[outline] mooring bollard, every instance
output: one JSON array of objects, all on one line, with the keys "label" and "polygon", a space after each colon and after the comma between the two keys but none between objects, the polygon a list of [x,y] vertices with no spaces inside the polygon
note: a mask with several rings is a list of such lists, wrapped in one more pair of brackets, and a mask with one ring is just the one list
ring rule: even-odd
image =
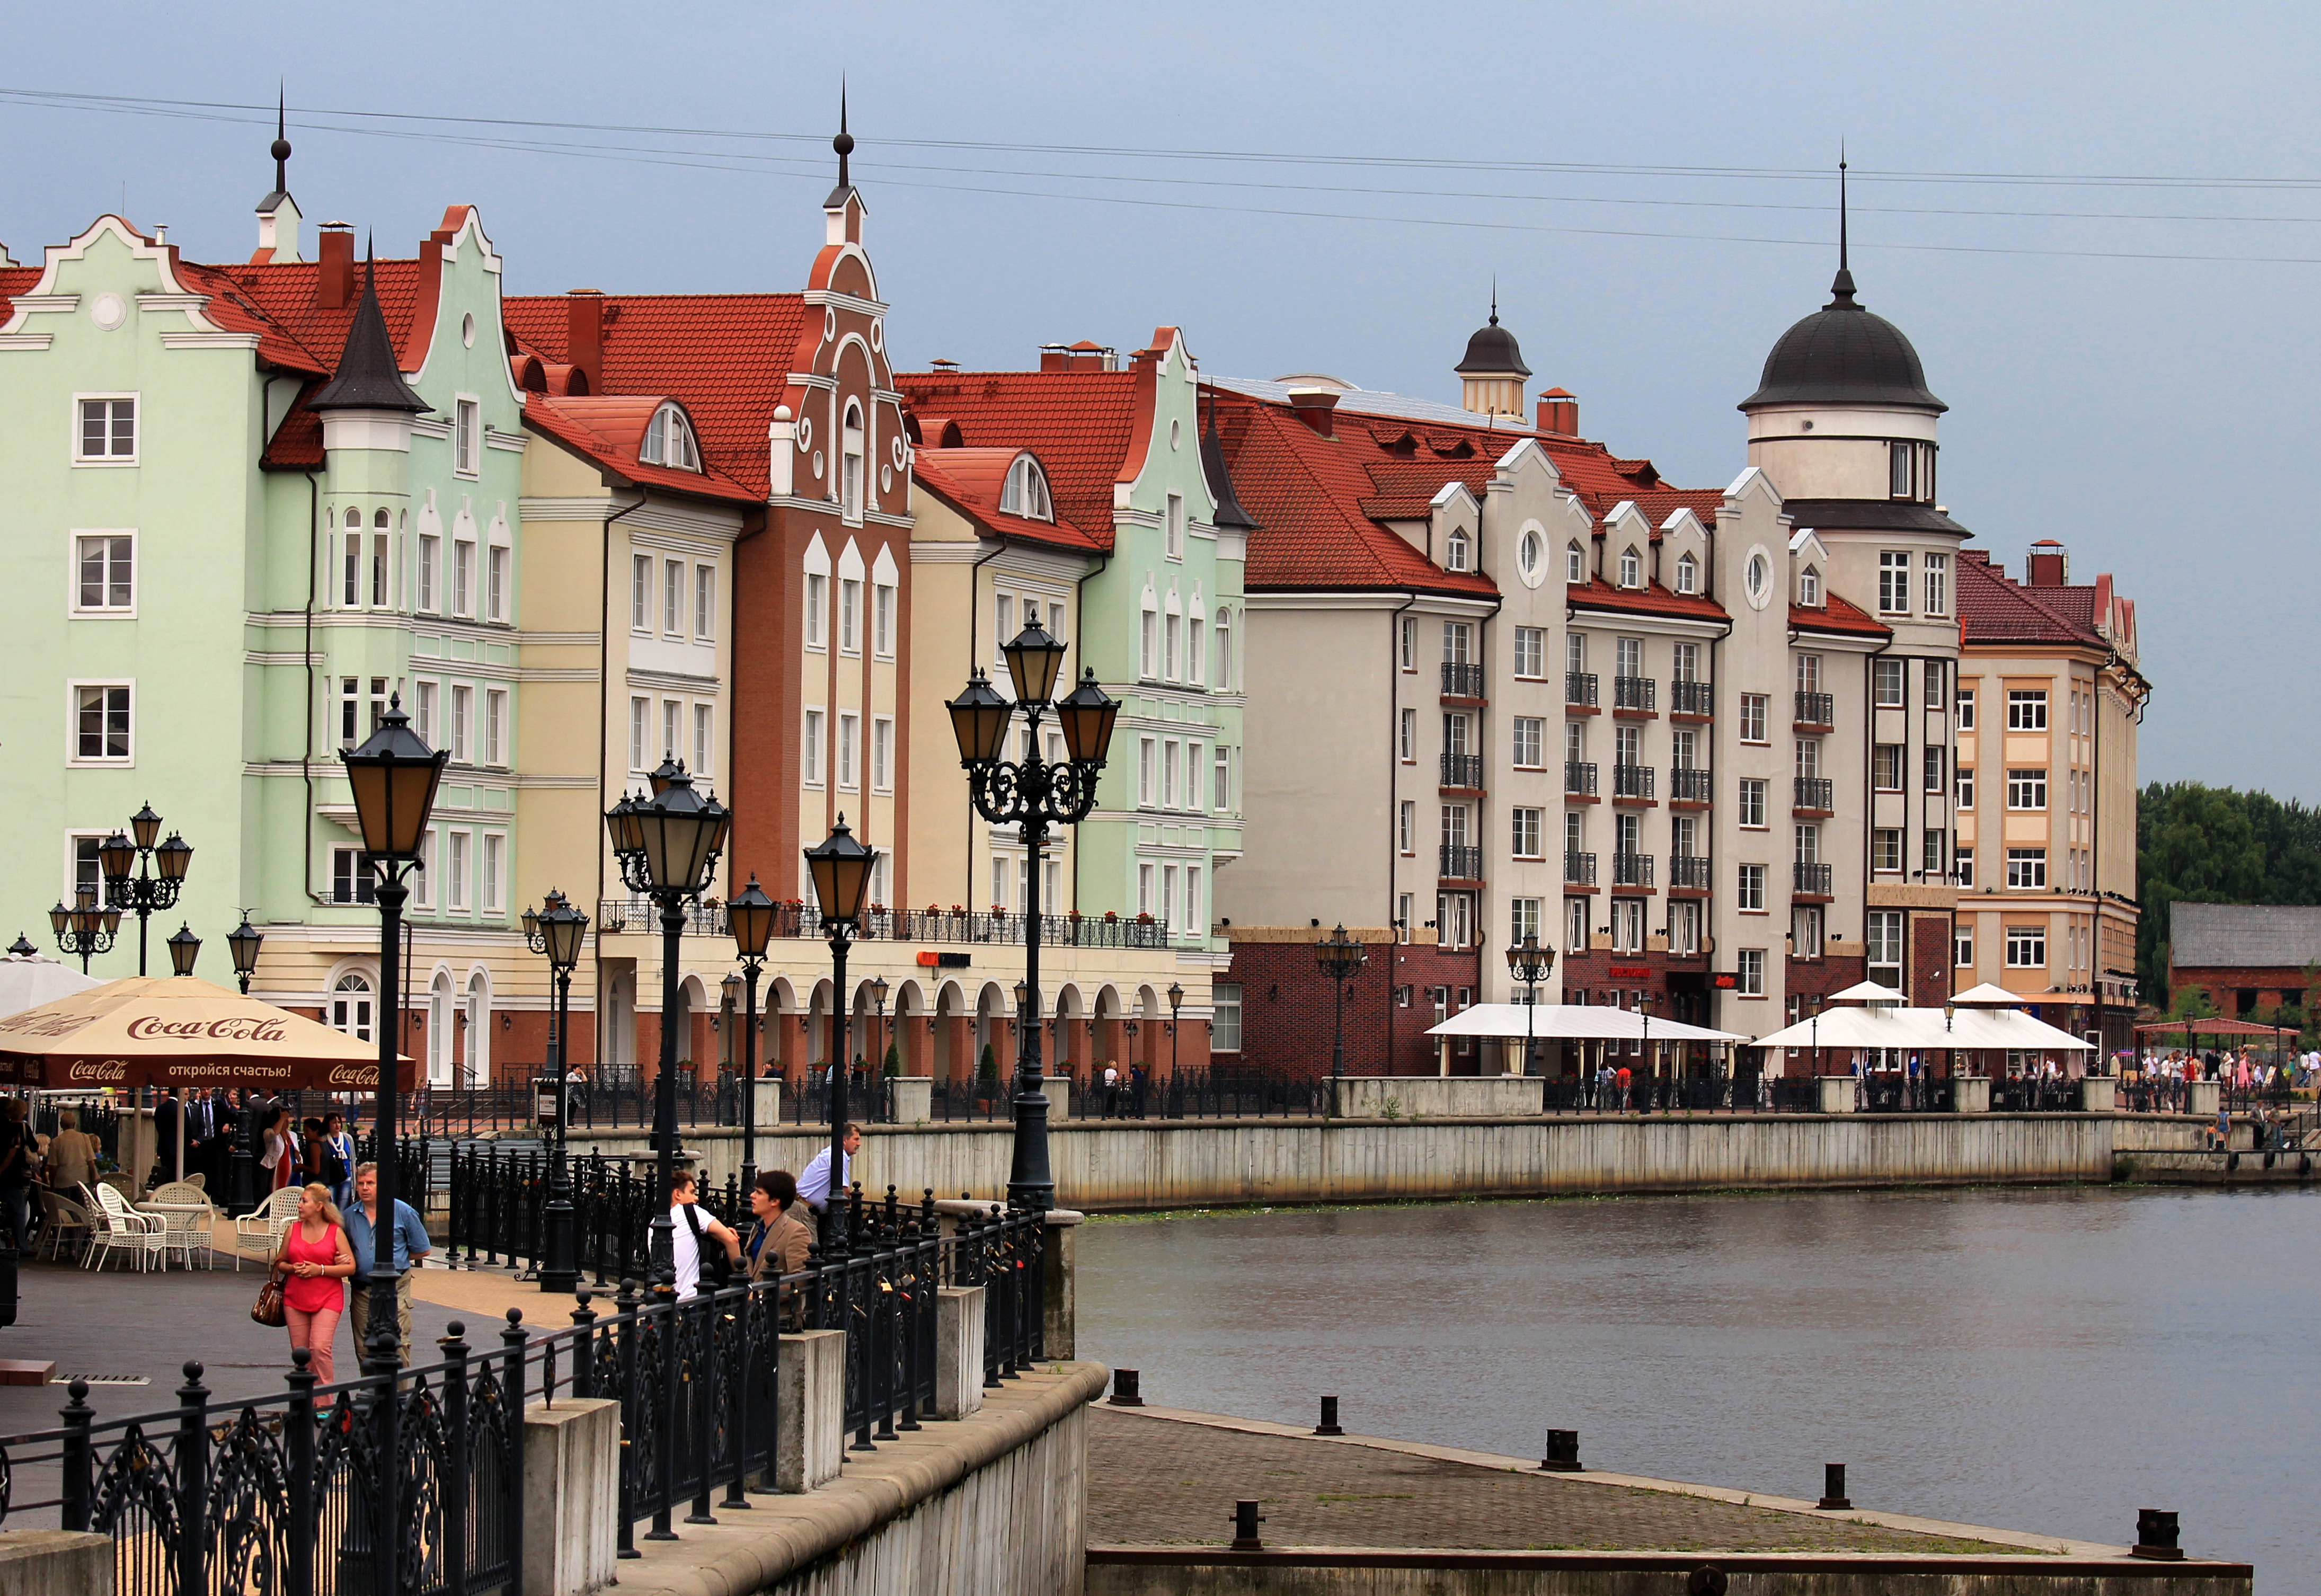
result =
[{"label": "mooring bollard", "polygon": [[1542,1470],[1552,1472],[1579,1472],[1583,1468],[1579,1456],[1579,1434],[1576,1430],[1551,1429],[1548,1433],[1546,1454],[1540,1466]]},{"label": "mooring bollard", "polygon": [[1846,1465],[1843,1464],[1826,1464],[1825,1467],[1825,1476],[1824,1495],[1816,1505],[1819,1510],[1851,1510],[1852,1505],[1846,1494]]},{"label": "mooring bollard", "polygon": [[1238,1500],[1233,1516],[1234,1530],[1232,1550],[1261,1550],[1263,1544],[1258,1536],[1257,1526],[1267,1519],[1257,1511],[1261,1502],[1255,1500]]},{"label": "mooring bollard", "polygon": [[2171,1510],[2144,1509],[2138,1511],[2136,1543],[2131,1549],[2131,1555],[2155,1560],[2180,1560],[2185,1556],[2179,1545],[2180,1528],[2178,1512]]},{"label": "mooring bollard", "polygon": [[1320,1400],[1320,1422],[1312,1433],[1315,1435],[1327,1436],[1343,1436],[1344,1432],[1339,1421],[1339,1399],[1335,1396],[1322,1396]]},{"label": "mooring bollard", "polygon": [[1726,1596],[1729,1580],[1723,1571],[1712,1564],[1702,1564],[1688,1575],[1687,1589],[1688,1596]]},{"label": "mooring bollard", "polygon": [[1139,1388],[1139,1370],[1120,1368],[1115,1370],[1112,1393],[1108,1399],[1109,1405],[1124,1406],[1142,1406]]}]

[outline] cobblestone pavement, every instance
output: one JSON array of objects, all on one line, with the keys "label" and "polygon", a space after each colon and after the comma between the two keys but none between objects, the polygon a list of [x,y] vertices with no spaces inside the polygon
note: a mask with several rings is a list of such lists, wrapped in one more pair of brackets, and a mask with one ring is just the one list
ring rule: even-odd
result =
[{"label": "cobblestone pavement", "polygon": [[1814,1551],[2018,1554],[2021,1550],[1628,1487],[1511,1473],[1336,1442],[1256,1435],[1097,1407],[1090,1409],[1088,1538],[1092,1545],[1224,1545],[1236,1498],[1259,1498],[1267,1520],[1261,1532],[1269,1546],[1533,1549]]}]

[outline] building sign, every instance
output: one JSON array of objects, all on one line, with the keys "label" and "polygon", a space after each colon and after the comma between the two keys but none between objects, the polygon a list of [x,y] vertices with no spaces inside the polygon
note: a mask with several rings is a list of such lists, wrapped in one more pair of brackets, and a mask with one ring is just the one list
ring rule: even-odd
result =
[{"label": "building sign", "polygon": [[1711,975],[1711,983],[1714,988],[1720,990],[1737,990],[1738,980],[1736,973],[1718,972]]},{"label": "building sign", "polygon": [[1611,965],[1607,976],[1614,980],[1651,980],[1652,973],[1649,966],[1634,966]]},{"label": "building sign", "polygon": [[970,955],[963,952],[943,952],[930,950],[922,950],[915,954],[915,962],[922,968],[965,968],[970,965]]}]

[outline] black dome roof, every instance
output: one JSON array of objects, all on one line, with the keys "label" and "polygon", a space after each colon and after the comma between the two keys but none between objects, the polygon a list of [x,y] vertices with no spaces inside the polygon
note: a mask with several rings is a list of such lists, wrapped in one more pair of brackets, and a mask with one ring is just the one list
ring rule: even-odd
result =
[{"label": "black dome roof", "polygon": [[1741,409],[1781,403],[1868,404],[1943,412],[1948,407],[1926,388],[1920,359],[1901,330],[1857,304],[1851,272],[1840,267],[1829,305],[1797,322],[1779,339],[1765,360],[1759,389],[1738,406]]},{"label": "black dome roof", "polygon": [[1463,360],[1454,369],[1454,375],[1532,375],[1530,369],[1523,361],[1515,335],[1498,324],[1495,306],[1487,325],[1471,335]]}]

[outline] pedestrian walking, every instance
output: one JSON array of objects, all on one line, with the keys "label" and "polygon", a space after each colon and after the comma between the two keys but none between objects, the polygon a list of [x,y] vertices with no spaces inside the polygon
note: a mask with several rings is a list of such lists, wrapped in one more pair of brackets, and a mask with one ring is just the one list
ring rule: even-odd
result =
[{"label": "pedestrian walking", "polygon": [[284,1276],[283,1304],[291,1350],[305,1347],[310,1354],[309,1367],[320,1383],[330,1384],[334,1377],[333,1350],[336,1329],[345,1307],[345,1280],[356,1271],[355,1258],[340,1215],[325,1186],[310,1182],[301,1190],[296,1219],[286,1231],[282,1245],[272,1263],[273,1272]]},{"label": "pedestrian walking", "polygon": [[[344,1212],[343,1221],[355,1262],[351,1302],[352,1332],[359,1357],[369,1355],[370,1293],[376,1253],[376,1227],[378,1223],[377,1164],[365,1162],[355,1169],[355,1204]],[[393,1264],[396,1271],[396,1341],[401,1364],[408,1367],[412,1328],[412,1272],[429,1253],[432,1245],[418,1213],[398,1197],[389,1220]]]}]

